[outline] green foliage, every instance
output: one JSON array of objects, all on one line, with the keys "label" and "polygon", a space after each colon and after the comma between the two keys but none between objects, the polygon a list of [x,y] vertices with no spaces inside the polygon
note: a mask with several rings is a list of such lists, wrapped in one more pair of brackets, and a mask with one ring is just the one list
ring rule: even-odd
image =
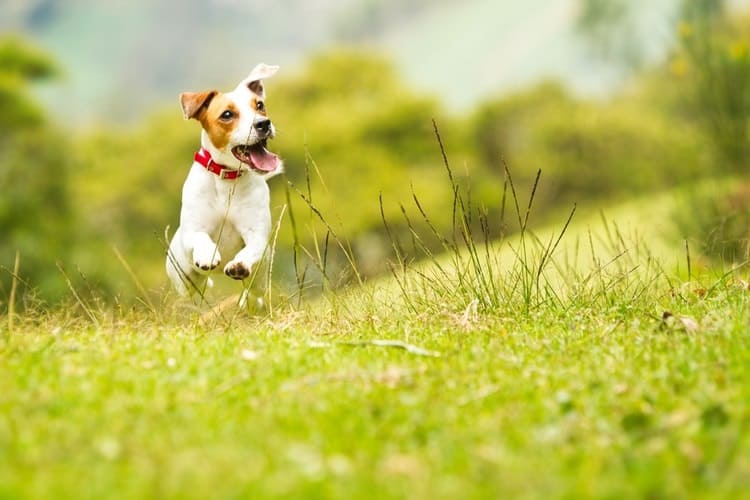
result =
[{"label": "green foliage", "polygon": [[750,184],[746,181],[738,182],[713,182],[697,187],[684,195],[682,203],[677,207],[672,216],[682,236],[689,239],[700,253],[720,265],[746,264],[750,258]]},{"label": "green foliage", "polygon": [[48,79],[55,76],[59,73],[57,66],[51,58],[44,52],[22,39],[15,37],[7,37],[0,38],[0,73],[7,75],[12,75],[24,80],[41,80]]},{"label": "green foliage", "polygon": [[680,46],[672,65],[676,75],[688,89],[693,117],[711,140],[720,158],[727,163],[726,170],[739,171],[747,167],[750,154],[750,34],[750,16],[732,17],[722,16],[714,7],[702,8],[686,9],[686,18],[680,26]]},{"label": "green foliage", "polygon": [[[70,204],[67,189],[68,171],[71,164],[70,152],[63,137],[49,130],[41,129],[13,135],[12,140],[5,143],[9,147],[0,156],[0,184],[6,187],[0,201],[0,226],[4,235],[0,248],[0,263],[11,268],[16,250],[21,254],[21,277],[47,297],[60,297],[65,287],[56,268],[56,263],[67,263],[74,237],[71,233]],[[6,291],[11,277],[6,273],[1,273],[0,278],[3,287]]]},{"label": "green foliage", "polygon": [[72,179],[75,219],[86,222],[79,227],[79,238],[82,243],[76,250],[84,271],[96,285],[118,294],[132,290],[133,283],[113,252],[116,247],[127,259],[129,265],[138,270],[139,279],[151,288],[164,280],[162,257],[165,251],[165,228],[170,225],[172,234],[178,225],[181,190],[195,151],[199,146],[199,126],[193,122],[184,122],[176,106],[174,111],[153,116],[139,128],[132,130],[104,131],[91,135],[78,146],[83,167],[74,173]]},{"label": "green foliage", "polygon": [[[456,147],[463,135],[450,119],[443,117],[436,100],[416,95],[401,82],[392,65],[384,59],[365,52],[340,50],[321,55],[309,61],[302,73],[288,77],[279,76],[269,91],[269,111],[278,127],[278,137],[272,145],[285,158],[287,177],[300,192],[311,198],[312,204],[328,218],[338,236],[351,242],[358,257],[363,257],[361,272],[372,274],[383,270],[382,254],[389,246],[382,223],[378,198],[381,193],[386,201],[384,208],[387,216],[400,216],[399,204],[411,200],[413,190],[430,195],[426,202],[433,209],[450,197],[432,127],[432,119],[437,118]],[[297,234],[303,245],[312,245],[312,234],[325,234],[327,230],[313,214],[303,219],[305,229]],[[310,213],[309,205],[293,190],[291,210],[298,215]],[[290,227],[285,225],[280,236],[282,245],[291,246],[294,239]],[[283,184],[273,181],[275,189],[274,199],[283,200]],[[450,213],[443,209],[438,224],[449,224]],[[453,149],[460,157],[466,155],[465,145]],[[331,253],[334,263],[343,261],[342,255]]]},{"label": "green foliage", "polygon": [[[53,76],[54,67],[47,57],[16,39],[0,40],[0,127],[3,131],[0,141],[0,184],[5,187],[0,201],[0,231],[4,236],[0,241],[0,265],[7,269],[12,269],[16,251],[20,255],[22,283],[29,284],[45,297],[60,298],[65,286],[56,268],[56,264],[67,264],[73,238],[68,193],[68,171],[72,162],[72,153],[64,136],[47,125],[42,111],[34,102],[28,91],[30,81]],[[0,309],[5,309],[5,296],[13,277],[7,272],[0,273]]]},{"label": "green foliage", "polygon": [[11,135],[17,133],[21,129],[41,127],[44,121],[43,113],[34,102],[27,89],[30,82],[48,79],[56,75],[57,71],[56,67],[49,57],[28,43],[18,38],[12,37],[0,37],[0,111],[0,129],[8,131]]},{"label": "green foliage", "polygon": [[372,184],[385,182],[384,190],[394,183],[408,185],[414,171],[429,163],[436,152],[431,122],[440,112],[434,100],[415,95],[400,82],[391,64],[384,60],[365,53],[349,52],[336,52],[311,59],[302,75],[276,81],[270,98],[274,120],[279,124],[279,137],[275,143],[289,163],[288,174],[293,182],[301,184],[306,176],[303,166],[308,162],[308,154],[317,164],[327,185],[336,192],[346,195],[347,190],[367,189],[372,192]]},{"label": "green foliage", "polygon": [[[657,72],[663,86],[650,105],[654,107],[664,107],[665,102],[681,110],[675,118],[686,119],[696,123],[710,143],[718,161],[725,164],[720,170],[736,173],[746,167],[750,151],[750,24],[750,17],[736,14],[724,0],[683,0],[680,5],[682,20],[677,30],[677,41],[668,72]],[[621,0],[585,0],[578,22],[580,32],[589,39],[592,50],[605,55],[618,52],[618,47],[627,47],[618,58],[627,61],[638,54],[638,37],[627,32],[628,19],[632,19],[637,7]]]},{"label": "green foliage", "polygon": [[694,123],[710,144],[714,159],[711,171],[717,178],[717,182],[695,188],[685,198],[683,206],[676,210],[673,218],[682,234],[697,244],[696,249],[713,261],[726,264],[745,262],[750,256],[748,249],[750,218],[750,200],[746,183],[728,183],[719,181],[722,175],[745,172],[750,156],[750,36],[750,19],[747,15],[730,17],[723,2],[707,2],[703,1],[685,4],[683,22],[679,26],[680,43],[670,63],[668,79],[679,99],[670,103],[668,109],[675,117]]},{"label": "green foliage", "polygon": [[0,114],[0,129],[9,131],[12,135],[20,129],[24,129],[41,127],[44,122],[43,112],[28,96],[25,89],[27,83],[13,75],[6,74],[0,71],[0,108],[3,110]]},{"label": "green foliage", "polygon": [[624,98],[608,103],[575,100],[556,84],[546,84],[524,92],[482,105],[476,114],[474,128],[482,160],[489,165],[501,165],[499,158],[505,158],[519,184],[525,186],[530,185],[538,169],[542,170],[542,181],[536,207],[543,213],[553,208],[587,200],[603,200],[662,189],[699,176],[705,167],[701,138],[694,130],[673,122],[668,116]]}]

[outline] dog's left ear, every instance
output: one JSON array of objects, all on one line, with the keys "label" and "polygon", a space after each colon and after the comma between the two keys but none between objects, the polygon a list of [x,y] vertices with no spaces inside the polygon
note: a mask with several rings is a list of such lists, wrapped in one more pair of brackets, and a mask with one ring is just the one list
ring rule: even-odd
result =
[{"label": "dog's left ear", "polygon": [[240,86],[244,86],[263,99],[265,96],[265,90],[262,84],[261,80],[271,77],[278,71],[279,66],[270,66],[260,62],[240,84]]},{"label": "dog's left ear", "polygon": [[201,110],[208,106],[209,102],[219,93],[215,90],[204,92],[186,92],[180,94],[180,101],[183,112],[183,115],[186,120],[197,117]]}]

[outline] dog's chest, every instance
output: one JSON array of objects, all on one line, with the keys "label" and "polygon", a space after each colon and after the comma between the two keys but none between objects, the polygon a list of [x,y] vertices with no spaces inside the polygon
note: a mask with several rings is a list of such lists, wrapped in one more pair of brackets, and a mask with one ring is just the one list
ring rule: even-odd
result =
[{"label": "dog's chest", "polygon": [[208,233],[220,247],[224,246],[235,247],[242,244],[242,234],[266,226],[270,216],[269,203],[270,199],[268,187],[264,180],[247,174],[231,182],[223,181],[204,171],[194,170],[189,175],[183,190],[182,223]]}]

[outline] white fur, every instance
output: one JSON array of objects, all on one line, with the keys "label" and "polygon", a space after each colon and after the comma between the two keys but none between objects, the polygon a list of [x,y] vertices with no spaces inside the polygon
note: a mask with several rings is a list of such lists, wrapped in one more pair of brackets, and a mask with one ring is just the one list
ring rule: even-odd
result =
[{"label": "white fur", "polygon": [[[238,88],[241,87],[247,87],[248,84],[254,81],[258,81],[266,79],[271,77],[278,71],[279,67],[277,66],[270,66],[262,63],[257,65],[245,79],[238,84]],[[265,92],[261,92],[260,95],[261,98],[265,98]]]},{"label": "white fur", "polygon": [[271,76],[278,68],[260,65],[231,92],[226,95],[240,108],[240,119],[226,147],[219,149],[214,146],[204,129],[201,134],[201,144],[211,155],[214,161],[227,167],[243,170],[243,176],[233,180],[226,180],[204,168],[201,164],[194,162],[183,185],[180,224],[171,241],[166,261],[166,271],[176,290],[183,295],[204,289],[210,273],[223,270],[228,275],[239,270],[241,274],[248,273],[261,258],[265,250],[271,229],[270,198],[266,180],[282,171],[281,165],[272,173],[262,174],[241,163],[230,151],[236,145],[257,143],[260,139],[252,125],[258,114],[250,108],[249,101],[253,94],[247,87],[247,83]]}]

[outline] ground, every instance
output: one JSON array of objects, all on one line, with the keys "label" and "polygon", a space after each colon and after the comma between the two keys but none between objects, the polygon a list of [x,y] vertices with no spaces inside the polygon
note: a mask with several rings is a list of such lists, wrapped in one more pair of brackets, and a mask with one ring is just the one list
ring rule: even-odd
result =
[{"label": "ground", "polygon": [[[589,266],[540,263],[549,240],[542,231],[537,244],[515,238],[498,246],[511,261],[495,268],[460,251],[440,261],[427,261],[392,278],[295,306],[277,305],[270,314],[250,316],[232,311],[212,315],[177,302],[152,309],[146,306],[93,308],[80,301],[67,308],[26,310],[0,329],[0,498],[180,498],[295,497],[314,498],[697,497],[746,498],[750,489],[750,313],[747,283],[740,272],[692,271],[656,262],[648,252],[620,259],[617,243],[586,220],[570,227],[555,256],[577,247],[576,231],[592,240]],[[484,286],[479,267],[496,286]],[[618,243],[628,248],[628,235]]]}]

